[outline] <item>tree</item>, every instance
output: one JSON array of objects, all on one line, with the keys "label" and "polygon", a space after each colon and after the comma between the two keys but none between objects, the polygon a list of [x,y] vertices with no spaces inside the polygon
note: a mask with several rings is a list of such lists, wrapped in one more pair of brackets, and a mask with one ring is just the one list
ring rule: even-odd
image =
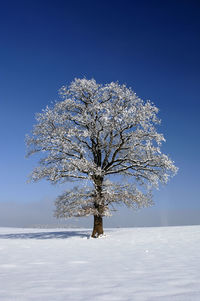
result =
[{"label": "tree", "polygon": [[[162,134],[157,132],[155,126],[161,122],[157,119],[158,108],[149,101],[145,102],[134,94],[132,89],[114,82],[104,85],[98,84],[95,80],[76,79],[68,86],[63,86],[60,90],[61,100],[55,103],[52,107],[48,107],[36,116],[37,123],[34,127],[31,135],[27,136],[28,156],[39,152],[43,154],[38,166],[32,171],[31,180],[36,181],[44,178],[54,183],[63,183],[70,180],[77,180],[79,185],[70,191],[65,192],[57,198],[55,215],[62,218],[94,215],[94,224],[92,237],[97,237],[103,233],[103,217],[110,215],[116,204],[122,203],[129,207],[138,208],[149,206],[153,204],[151,191],[153,187],[157,187],[159,182],[166,183],[170,177],[176,173],[177,169],[167,155],[161,153],[160,149],[161,143],[165,140]],[[81,184],[82,179],[87,185]]]}]

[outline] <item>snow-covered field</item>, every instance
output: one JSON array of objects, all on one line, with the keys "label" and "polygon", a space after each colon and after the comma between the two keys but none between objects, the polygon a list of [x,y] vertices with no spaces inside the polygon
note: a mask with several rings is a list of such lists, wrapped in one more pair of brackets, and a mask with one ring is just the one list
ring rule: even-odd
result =
[{"label": "snow-covered field", "polygon": [[67,230],[53,229],[32,229],[0,228],[0,300],[5,301],[17,300],[56,301],[60,300],[71,301],[75,300],[114,301],[167,301],[200,301],[200,226],[184,227],[142,228],[112,229],[106,229],[106,237],[99,239],[89,239],[90,230],[74,229]]}]

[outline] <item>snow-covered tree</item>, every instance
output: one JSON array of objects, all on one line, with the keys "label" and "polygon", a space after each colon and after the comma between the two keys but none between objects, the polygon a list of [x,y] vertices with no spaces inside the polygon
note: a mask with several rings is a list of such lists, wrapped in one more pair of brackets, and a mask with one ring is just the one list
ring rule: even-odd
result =
[{"label": "snow-covered tree", "polygon": [[149,101],[145,102],[141,99],[129,88],[116,82],[103,85],[97,83],[94,79],[89,80],[85,79],[76,79],[68,86],[63,86],[60,90],[61,100],[55,103],[52,107],[48,107],[36,116],[37,123],[34,127],[31,135],[27,137],[28,155],[40,152],[42,156],[38,167],[34,169],[31,175],[31,180],[36,181],[44,178],[54,183],[64,183],[70,180],[84,181],[85,185],[80,183],[70,191],[65,192],[57,198],[55,215],[60,218],[94,215],[94,225],[92,237],[97,237],[103,233],[103,216],[109,216],[118,203],[124,203],[127,207],[139,208],[152,205],[151,189],[158,186],[159,182],[166,183],[170,177],[176,173],[177,169],[167,155],[161,153],[160,146],[165,139],[162,134],[158,133],[155,127],[161,121],[157,118],[158,108]]}]

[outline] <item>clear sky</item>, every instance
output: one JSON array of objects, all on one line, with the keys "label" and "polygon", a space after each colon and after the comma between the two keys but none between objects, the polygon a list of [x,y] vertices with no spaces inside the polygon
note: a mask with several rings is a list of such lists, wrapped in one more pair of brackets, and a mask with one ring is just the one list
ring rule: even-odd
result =
[{"label": "clear sky", "polygon": [[[132,226],[186,224],[200,224],[200,174],[200,102],[199,98],[200,80],[200,2],[192,0],[188,1],[133,1],[63,1],[59,0],[49,1],[1,1],[0,17],[0,135],[1,139],[0,156],[1,164],[0,181],[1,185],[0,202],[0,226],[22,226],[57,222],[52,217],[53,207],[52,203],[58,193],[67,188],[52,185],[44,181],[36,184],[26,184],[27,176],[36,164],[35,158],[26,159],[24,137],[30,132],[34,122],[34,114],[41,111],[48,104],[57,98],[57,91],[64,84],[70,83],[76,77],[94,78],[101,83],[118,81],[132,87],[140,98],[152,100],[160,110],[159,116],[163,121],[158,130],[164,134],[167,141],[161,150],[170,155],[179,168],[178,175],[167,185],[154,193],[155,207],[134,213],[121,208],[119,213],[105,223],[110,226]],[[77,225],[89,225],[88,220],[83,220]]]}]

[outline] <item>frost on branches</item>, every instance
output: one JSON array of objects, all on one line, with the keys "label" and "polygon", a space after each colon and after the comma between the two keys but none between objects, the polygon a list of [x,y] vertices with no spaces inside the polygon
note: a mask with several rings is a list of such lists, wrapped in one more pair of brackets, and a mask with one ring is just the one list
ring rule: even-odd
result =
[{"label": "frost on branches", "polygon": [[[41,152],[42,156],[38,167],[33,170],[31,179],[36,181],[44,178],[54,183],[63,183],[70,180],[85,180],[86,185],[80,185],[62,194],[56,201],[56,217],[62,217],[85,216],[94,215],[94,227],[92,237],[98,236],[103,233],[102,217],[110,215],[115,204],[122,203],[129,207],[138,208],[152,205],[151,188],[158,186],[159,182],[166,183],[170,177],[176,173],[177,169],[169,157],[161,153],[160,149],[161,143],[165,140],[162,134],[158,133],[154,125],[161,123],[157,117],[158,109],[149,101],[145,102],[137,96],[131,89],[113,82],[105,85],[97,84],[95,80],[75,79],[69,87],[63,86],[60,91],[61,101],[55,103],[52,108],[48,107],[36,116],[37,121],[31,135],[27,137],[28,155]],[[125,179],[130,178],[125,185],[119,176],[120,182],[114,181],[114,175],[123,175]]]}]

